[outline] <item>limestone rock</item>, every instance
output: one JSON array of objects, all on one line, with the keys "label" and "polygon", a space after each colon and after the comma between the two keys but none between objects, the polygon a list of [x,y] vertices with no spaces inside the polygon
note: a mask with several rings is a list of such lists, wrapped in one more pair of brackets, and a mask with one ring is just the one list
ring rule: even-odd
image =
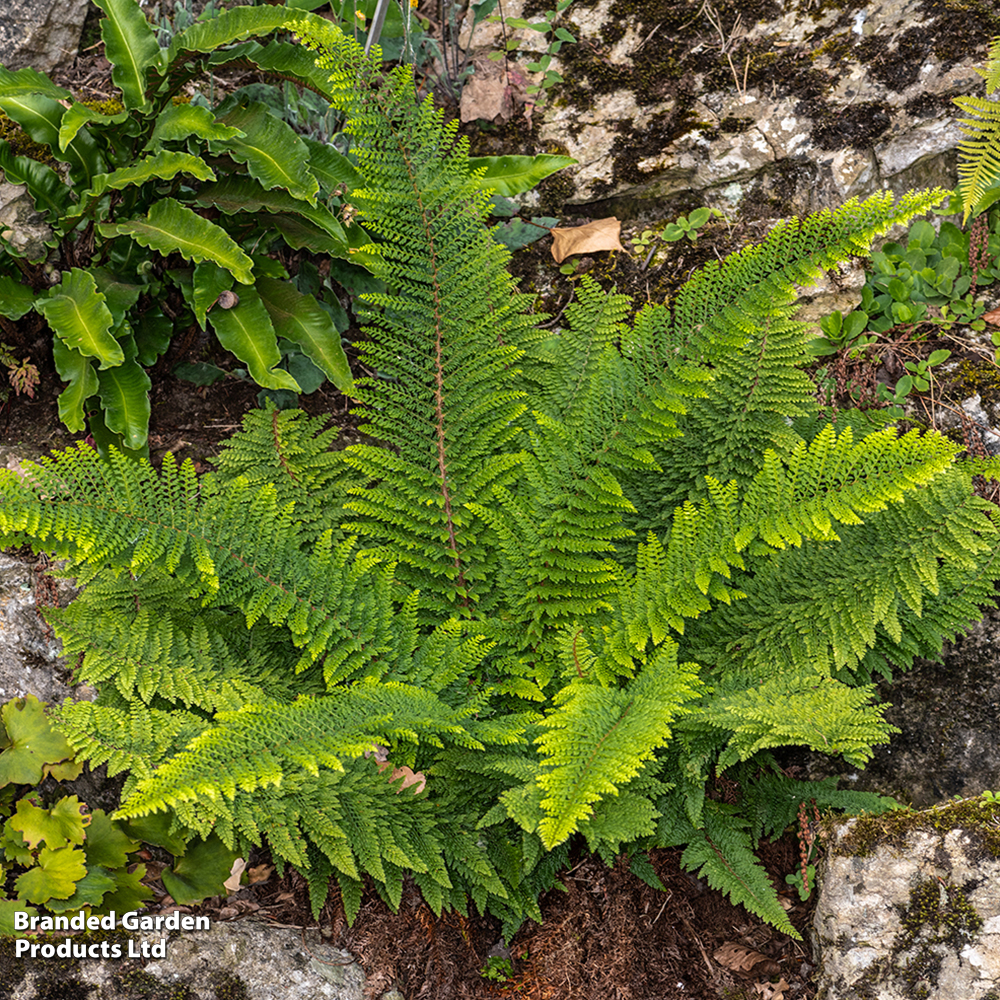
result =
[{"label": "limestone rock", "polygon": [[34,567],[33,562],[3,553],[0,557],[0,703],[32,692],[41,700],[54,704],[73,694],[67,670],[61,659],[61,645],[37,611],[36,601],[40,580],[44,588],[53,588],[51,601],[58,600],[59,586],[65,587],[65,583],[55,581]]},{"label": "limestone rock", "polygon": [[146,973],[171,984],[182,983],[200,1000],[215,1000],[215,982],[221,973],[241,978],[246,984],[248,1000],[270,1000],[277,997],[287,1000],[361,1000],[365,982],[363,971],[348,953],[324,944],[315,929],[302,933],[286,929],[276,929],[248,920],[229,923],[216,923],[207,931],[187,932],[171,940],[165,959],[152,962],[145,967]]},{"label": "limestone rock", "polygon": [[36,210],[25,185],[10,184],[4,180],[4,174],[0,170],[0,235],[19,253],[34,261],[44,260],[49,252],[44,242],[52,237],[52,230],[44,220],[44,215]]},{"label": "limestone rock", "polygon": [[[961,137],[952,96],[982,93],[982,81],[975,71],[983,62],[992,29],[968,9],[918,0],[876,0],[862,8],[800,0],[755,6],[756,22],[736,13],[743,5],[675,4],[670,10],[638,0],[623,23],[620,0],[599,0],[587,6],[573,6],[560,21],[578,40],[563,46],[551,65],[565,78],[543,110],[539,143],[574,157],[580,162],[567,173],[575,188],[568,203],[582,205],[600,201],[604,214],[651,219],[664,201],[687,209],[696,202],[727,210],[753,205],[753,215],[801,215],[888,187],[899,194],[913,187],[954,186],[955,149]],[[472,45],[483,50],[497,46],[495,23],[477,26]],[[544,47],[545,37],[537,32],[524,32],[523,51]],[[520,16],[519,0],[504,5],[507,18]]]},{"label": "limestone rock", "polygon": [[5,6],[4,16],[0,20],[0,65],[13,71],[27,66],[46,73],[71,61],[76,57],[83,26],[90,5],[89,0],[11,0]]},{"label": "limestone rock", "polygon": [[[247,920],[215,923],[209,930],[177,932],[166,943],[166,957],[148,961],[143,968],[122,958],[100,958],[71,961],[27,957],[10,962],[11,942],[0,942],[0,985],[13,991],[0,994],[13,1000],[45,1000],[54,996],[87,995],[92,1000],[136,1000],[151,996],[182,995],[192,1000],[215,1000],[223,994],[244,996],[251,1000],[363,1000],[366,976],[350,954],[324,944],[316,930],[299,931]],[[118,942],[123,955],[152,949],[163,941],[162,931],[132,932],[129,944]]]},{"label": "limestone rock", "polygon": [[878,821],[853,819],[835,829],[833,845],[821,874],[821,885],[814,921],[814,943],[822,967],[818,1000],[985,1000],[1000,988],[1000,897],[996,890],[1000,874],[1000,846],[995,829],[1000,806],[967,801],[922,813],[882,819],[889,833],[870,839]]}]

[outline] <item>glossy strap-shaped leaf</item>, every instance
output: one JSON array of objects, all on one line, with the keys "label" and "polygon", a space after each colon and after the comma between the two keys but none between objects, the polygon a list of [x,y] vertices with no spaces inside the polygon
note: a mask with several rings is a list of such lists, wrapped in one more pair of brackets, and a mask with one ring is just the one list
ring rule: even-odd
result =
[{"label": "glossy strap-shaped leaf", "polygon": [[62,118],[58,135],[59,149],[64,152],[70,143],[74,140],[82,127],[90,122],[98,122],[104,125],[119,124],[125,121],[129,116],[129,112],[125,111],[112,115],[107,115],[87,107],[75,101],[66,111]]},{"label": "glossy strap-shaped leaf", "polygon": [[208,315],[221,345],[246,364],[249,373],[259,385],[265,388],[300,391],[299,385],[289,373],[275,367],[281,360],[275,331],[268,313],[255,289],[251,287],[240,291],[240,301],[236,307],[228,310],[215,309]]},{"label": "glossy strap-shaped leaf", "polygon": [[4,97],[27,94],[41,94],[57,100],[63,100],[72,99],[72,94],[63,88],[57,86],[45,75],[31,68],[25,68],[13,71],[0,67],[0,97]]},{"label": "glossy strap-shaped leaf", "polygon": [[58,285],[51,289],[49,297],[35,302],[35,309],[42,314],[55,332],[68,346],[76,349],[86,356],[99,359],[101,369],[121,364],[125,357],[121,347],[111,332],[113,317],[91,273],[74,267]]},{"label": "glossy strap-shaped leaf", "polygon": [[536,156],[502,156],[470,157],[468,162],[472,172],[481,169],[486,170],[480,179],[481,187],[490,189],[499,196],[506,197],[529,190],[537,185],[541,180],[562,169],[579,162],[570,157],[548,154],[541,154]]},{"label": "glossy strap-shaped leaf", "polygon": [[35,296],[31,289],[16,281],[8,275],[0,275],[0,315],[13,320],[19,319],[33,308],[35,300]]},{"label": "glossy strap-shaped leaf", "polygon": [[226,153],[239,163],[246,164],[249,173],[266,189],[283,188],[296,198],[304,200],[314,207],[319,187],[318,182],[309,169],[309,157],[307,148],[290,126],[276,117],[261,103],[255,102],[245,107],[237,107],[220,116],[221,121],[246,133],[243,137],[210,141],[209,148],[213,154]]},{"label": "glossy strap-shaped leaf", "polygon": [[175,36],[166,52],[166,64],[171,66],[181,52],[213,52],[222,46],[233,42],[245,40],[251,36],[265,35],[294,20],[310,16],[282,6],[262,6],[258,7],[239,7],[222,12],[217,18],[196,23],[186,30]]},{"label": "glossy strap-shaped leaf", "polygon": [[273,224],[281,234],[288,246],[297,249],[306,248],[315,252],[337,257],[347,257],[348,247],[346,240],[340,240],[301,216],[287,213],[275,213],[272,217]]},{"label": "glossy strap-shaped leaf", "polygon": [[312,207],[281,189],[265,190],[255,181],[250,178],[230,175],[218,183],[203,186],[196,197],[196,203],[203,205],[213,205],[229,215],[242,211],[256,213],[263,209],[273,213],[291,212],[299,214],[322,229],[337,242],[346,245],[347,239],[344,229],[334,214],[322,205]]},{"label": "glossy strap-shaped leaf", "polygon": [[59,137],[61,124],[65,109],[57,100],[40,94],[18,94],[0,98],[0,109],[19,125],[35,142],[48,146],[53,157],[70,165],[71,178],[78,185],[89,186],[94,175],[100,171],[103,160],[92,137],[86,133],[80,133],[63,149],[60,145]]},{"label": "glossy strap-shaped leaf", "polygon": [[330,317],[313,296],[299,293],[290,282],[258,276],[256,287],[277,333],[299,345],[306,354],[343,393],[353,393],[353,384],[349,366],[339,333]]},{"label": "glossy strap-shaped leaf", "polygon": [[109,430],[122,435],[125,445],[131,449],[140,449],[146,445],[150,412],[150,403],[148,394],[151,384],[149,377],[134,359],[129,358],[121,365],[98,373],[99,394],[104,412],[105,424]]},{"label": "glossy strap-shaped leaf", "polygon": [[229,290],[232,285],[232,274],[211,262],[204,262],[196,265],[193,274],[192,289],[193,311],[200,326],[205,330],[207,321],[207,313],[215,304],[222,292]]},{"label": "glossy strap-shaped leaf", "polygon": [[106,16],[102,23],[102,38],[105,44],[105,53],[112,66],[112,81],[122,92],[124,105],[127,109],[147,107],[148,102],[146,91],[146,79],[149,68],[160,68],[164,65],[162,52],[156,42],[153,30],[141,8],[132,0],[95,0]]},{"label": "glossy strap-shaped leaf", "polygon": [[84,401],[97,393],[99,384],[96,372],[91,361],[76,350],[68,346],[57,336],[53,341],[53,357],[56,369],[61,379],[69,384],[58,396],[58,417],[71,432],[82,432],[86,426],[84,410]]},{"label": "glossy strap-shaped leaf", "polygon": [[239,282],[249,285],[253,282],[252,261],[224,230],[198,215],[192,210],[169,197],[156,202],[150,209],[146,218],[140,217],[123,223],[101,224],[97,227],[103,236],[128,235],[141,245],[155,250],[165,256],[178,251],[185,259],[197,262],[211,260],[230,271]]},{"label": "glossy strap-shaped leaf", "polygon": [[351,160],[326,143],[322,143],[307,137],[302,137],[309,152],[309,167],[325,189],[332,192],[343,184],[348,191],[364,186],[364,180],[360,172]]},{"label": "glossy strap-shaped leaf", "polygon": [[133,165],[120,168],[110,173],[97,175],[87,196],[96,197],[111,189],[118,189],[141,184],[153,178],[168,180],[183,172],[203,181],[214,181],[217,177],[210,167],[200,158],[186,153],[162,150],[154,155],[145,157]]},{"label": "glossy strap-shaped leaf", "polygon": [[0,140],[0,169],[9,183],[16,184],[24,184],[35,206],[39,211],[49,213],[53,222],[61,218],[70,202],[70,189],[61,179],[52,167],[25,156],[15,156],[8,142]]},{"label": "glossy strap-shaped leaf", "polygon": [[192,137],[208,140],[226,140],[244,135],[237,128],[219,123],[209,109],[194,104],[170,105],[159,114],[152,134],[145,149],[151,152],[157,152],[165,142],[178,141]]},{"label": "glossy strap-shaped leaf", "polygon": [[229,49],[212,52],[208,60],[209,67],[245,61],[252,62],[264,71],[286,78],[292,77],[321,96],[329,98],[329,74],[317,67],[314,60],[300,47],[284,42],[273,42],[265,47],[257,42],[248,41]]}]

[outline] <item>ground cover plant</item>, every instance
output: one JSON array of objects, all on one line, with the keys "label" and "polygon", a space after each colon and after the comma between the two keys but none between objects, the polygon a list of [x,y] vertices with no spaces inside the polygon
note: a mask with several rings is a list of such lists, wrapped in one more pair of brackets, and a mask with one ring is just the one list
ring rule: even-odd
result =
[{"label": "ground cover plant", "polygon": [[869,247],[873,236],[938,204],[945,192],[876,197],[776,227],[766,241],[697,273],[672,304],[648,306],[626,325],[627,301],[585,279],[559,333],[540,328],[506,270],[508,255],[484,228],[489,201],[454,131],[416,92],[407,67],[384,74],[379,61],[322,20],[301,16],[295,31],[318,47],[333,102],[346,113],[364,183],[352,200],[378,243],[366,250],[385,291],[368,297],[367,377],[355,385],[372,443],[331,454],[317,424],[275,409],[251,415],[211,476],[166,461],[162,473],[112,451],[109,463],[82,445],[3,481],[0,526],[5,544],[30,544],[62,556],[87,589],[68,609],[48,615],[81,676],[101,689],[98,702],[64,706],[60,725],[82,758],[128,773],[120,818],[169,814],[179,838],[214,832],[235,851],[261,841],[307,876],[317,912],[334,878],[349,918],[357,914],[364,875],[396,906],[409,876],[435,911],[475,905],[500,917],[508,938],[557,879],[573,837],[608,862],[625,852],[634,871],[656,882],[644,851],[683,844],[683,864],[789,934],[795,934],[753,849],[795,819],[801,803],[881,810],[891,802],[785,776],[770,751],[790,743],[840,755],[859,766],[891,732],[873,698],[872,678],[940,653],[942,642],[975,621],[999,579],[996,508],[973,495],[972,476],[998,474],[997,463],[959,459],[959,449],[936,433],[899,433],[875,412],[841,411],[835,424],[817,413],[804,325],[794,322],[795,285]]}]

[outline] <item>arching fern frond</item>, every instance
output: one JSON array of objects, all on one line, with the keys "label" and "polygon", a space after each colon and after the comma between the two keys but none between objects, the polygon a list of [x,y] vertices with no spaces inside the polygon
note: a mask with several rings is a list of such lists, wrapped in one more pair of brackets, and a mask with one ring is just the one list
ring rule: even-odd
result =
[{"label": "arching fern frond", "polygon": [[[963,207],[963,224],[977,208],[986,191],[1000,180],[1000,102],[971,96],[961,96],[952,100],[963,112],[976,117],[960,119],[960,127],[967,137],[959,143],[960,157],[958,166],[959,190]],[[1000,36],[996,36],[990,44],[986,66],[975,70],[986,79],[986,94],[991,94],[1000,87]]]}]

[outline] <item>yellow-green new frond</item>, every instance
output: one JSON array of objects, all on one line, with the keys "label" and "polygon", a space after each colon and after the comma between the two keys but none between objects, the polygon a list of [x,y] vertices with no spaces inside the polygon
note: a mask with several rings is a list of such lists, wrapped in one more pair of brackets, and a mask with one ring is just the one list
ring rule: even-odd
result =
[{"label": "yellow-green new frond", "polygon": [[958,168],[960,192],[963,204],[963,223],[976,207],[988,188],[995,184],[1000,177],[1000,102],[976,97],[960,97],[953,100],[963,112],[976,117],[960,119],[961,128],[967,137],[959,143],[960,157]]},{"label": "yellow-green new frond", "polygon": [[870,759],[873,745],[887,742],[892,732],[899,731],[884,721],[885,706],[873,706],[874,686],[850,687],[829,677],[804,672],[799,675],[784,674],[738,692],[725,693],[694,711],[685,721],[688,726],[707,725],[733,734],[717,763],[718,772],[767,748],[789,745],[803,745],[830,755],[841,754],[852,765],[861,767]]},{"label": "yellow-green new frond", "polygon": [[441,735],[457,738],[463,734],[455,712],[430,693],[396,683],[376,685],[362,683],[319,699],[302,698],[291,704],[248,705],[236,711],[216,714],[215,723],[142,783],[123,808],[123,815],[138,816],[189,802],[204,815],[232,816],[231,801],[269,786],[281,786],[290,776],[305,774],[317,777],[324,770],[342,771],[344,757],[358,757],[378,743],[393,743],[399,738],[416,742],[422,736],[438,743]]},{"label": "yellow-green new frond", "polygon": [[829,423],[808,445],[802,440],[783,461],[772,449],[765,453],[763,467],[743,497],[735,543],[741,552],[758,536],[772,546],[801,545],[803,537],[829,541],[838,540],[831,523],[861,524],[859,514],[875,512],[903,499],[907,492],[923,487],[950,466],[958,448],[942,436],[911,431],[900,439],[894,428],[887,428],[855,442],[849,426],[839,437]]},{"label": "yellow-green new frond", "polygon": [[663,644],[645,666],[641,675],[619,690],[585,682],[570,683],[559,695],[560,707],[551,712],[542,723],[546,732],[536,740],[545,758],[537,785],[545,792],[541,805],[545,814],[538,831],[547,848],[560,844],[578,828],[579,821],[590,813],[592,805],[608,795],[618,795],[618,788],[636,776],[643,762],[670,739],[670,723],[683,709],[684,702],[695,696],[698,686],[694,664],[677,664],[675,644]]}]

